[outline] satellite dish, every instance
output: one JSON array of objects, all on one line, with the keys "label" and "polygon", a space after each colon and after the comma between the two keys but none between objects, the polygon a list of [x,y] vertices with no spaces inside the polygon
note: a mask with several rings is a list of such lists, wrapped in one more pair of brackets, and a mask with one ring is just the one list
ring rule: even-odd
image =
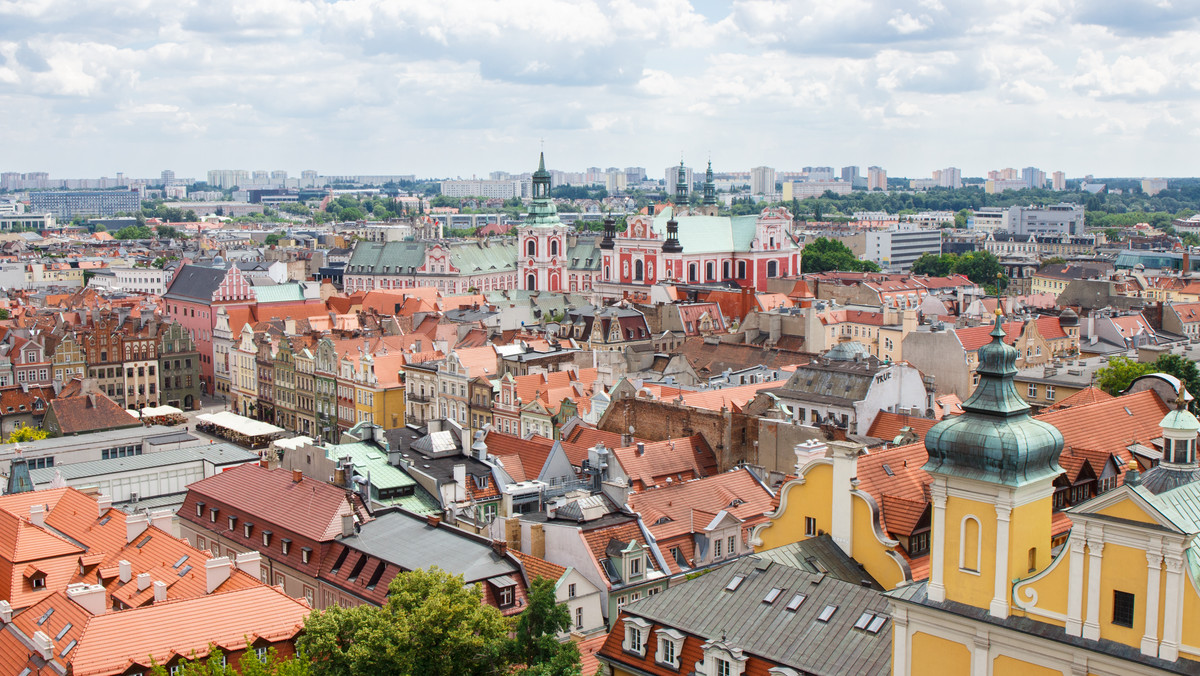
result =
[{"label": "satellite dish", "polygon": [[635,429],[633,425],[630,425],[628,429],[629,434],[631,434],[631,435],[635,433]]}]

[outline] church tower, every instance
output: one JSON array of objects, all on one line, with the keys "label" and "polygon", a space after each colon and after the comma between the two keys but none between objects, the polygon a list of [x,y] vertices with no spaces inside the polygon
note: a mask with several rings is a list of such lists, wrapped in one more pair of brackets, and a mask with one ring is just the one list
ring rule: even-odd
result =
[{"label": "church tower", "polygon": [[680,211],[687,208],[689,201],[689,186],[687,182],[687,177],[686,170],[682,158],[679,166],[675,191],[675,198],[674,202],[676,215],[681,215]]},{"label": "church tower", "polygon": [[711,160],[709,160],[705,176],[705,181],[703,187],[703,210],[706,215],[713,216],[717,216],[718,204],[717,200],[715,183],[711,164]]},{"label": "church tower", "polygon": [[991,342],[979,349],[979,385],[963,405],[964,415],[948,417],[930,429],[925,439],[929,459],[924,468],[932,475],[931,495],[933,507],[928,597],[931,602],[954,601],[987,610],[993,617],[1008,618],[1012,580],[1044,567],[1050,560],[1053,481],[1063,471],[1057,462],[1064,443],[1062,435],[1054,426],[1031,417],[1029,405],[1020,397],[1014,383],[1018,350],[1005,343],[1001,317],[997,314]]},{"label": "church tower", "polygon": [[530,290],[562,291],[566,240],[566,228],[560,220],[554,203],[550,196],[551,176],[545,167],[543,152],[539,158],[539,166],[532,176],[532,200],[524,223],[519,230],[519,246],[518,267],[520,271],[519,288]]}]

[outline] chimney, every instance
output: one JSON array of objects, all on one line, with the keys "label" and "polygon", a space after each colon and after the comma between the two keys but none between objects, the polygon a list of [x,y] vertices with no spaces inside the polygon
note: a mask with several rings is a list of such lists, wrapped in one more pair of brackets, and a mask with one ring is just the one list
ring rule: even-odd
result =
[{"label": "chimney", "polygon": [[141,514],[128,516],[126,519],[127,535],[127,543],[131,543],[141,535],[149,527],[149,520],[146,514]]},{"label": "chimney", "polygon": [[441,515],[437,514],[427,514],[427,525],[431,527],[436,528],[441,524],[442,519]]},{"label": "chimney", "polygon": [[256,579],[260,579],[261,573],[262,558],[260,553],[255,551],[248,552],[237,554],[235,558],[235,564],[237,569],[247,574]]},{"label": "chimney", "polygon": [[354,534],[354,518],[353,514],[345,514],[341,516],[342,526],[342,537],[348,537]]},{"label": "chimney", "polygon": [[828,443],[828,457],[832,459],[832,466],[834,499],[832,506],[832,536],[834,540],[848,556],[853,557],[853,518],[852,491],[857,484],[857,459],[862,449],[861,445],[852,442],[834,441]]},{"label": "chimney", "polygon": [[174,514],[172,510],[167,509],[153,511],[149,513],[150,524],[155,527],[174,537]]},{"label": "chimney", "polygon": [[293,469],[292,472],[292,483],[301,483],[303,478],[303,474],[301,470]]},{"label": "chimney", "polygon": [[531,549],[530,553],[534,556],[540,558],[545,558],[545,534],[543,524],[539,523],[531,524],[530,531]]},{"label": "chimney", "polygon": [[98,518],[102,518],[105,514],[112,506],[112,498],[108,495],[102,494],[97,497]]},{"label": "chimney", "polygon": [[154,595],[154,603],[157,603],[165,601],[167,597],[167,585],[161,581],[153,581]]},{"label": "chimney", "polygon": [[44,632],[39,630],[34,633],[33,638],[34,647],[39,653],[43,660],[50,661],[54,655],[53,645],[50,639]]},{"label": "chimney", "polygon": [[645,444],[642,442],[638,442],[636,445],[636,452],[638,456],[644,455],[645,451]]},{"label": "chimney", "polygon": [[139,592],[143,591],[149,587],[151,583],[151,578],[149,573],[139,573],[137,576],[137,587]]},{"label": "chimney", "polygon": [[9,624],[12,620],[12,609],[10,603],[4,600],[0,600],[0,624]]},{"label": "chimney", "polygon": [[41,527],[45,527],[45,506],[40,504],[30,506],[30,515],[29,519],[32,524]]},{"label": "chimney", "polygon": [[339,486],[344,486],[346,482],[346,473],[344,468],[340,465],[335,468],[334,475],[334,479],[333,484]]},{"label": "chimney", "polygon": [[519,517],[513,516],[507,518],[505,522],[505,534],[506,542],[511,542],[516,550],[521,551],[521,526]]},{"label": "chimney", "polygon": [[220,557],[205,561],[206,577],[206,593],[210,594],[230,577],[232,570],[232,565],[228,557]]},{"label": "chimney", "polygon": [[505,557],[507,553],[507,542],[502,540],[492,540],[492,548],[495,554],[499,557]]},{"label": "chimney", "polygon": [[132,574],[131,571],[131,562],[124,560],[119,560],[119,580],[123,583],[128,583],[131,579]]}]

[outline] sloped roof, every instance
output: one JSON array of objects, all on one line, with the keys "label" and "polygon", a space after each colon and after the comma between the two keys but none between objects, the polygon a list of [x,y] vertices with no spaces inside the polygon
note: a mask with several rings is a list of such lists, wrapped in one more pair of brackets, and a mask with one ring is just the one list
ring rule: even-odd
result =
[{"label": "sloped roof", "polygon": [[655,442],[644,442],[644,452],[639,455],[637,445],[613,449],[613,454],[629,478],[632,487],[637,490],[665,484],[669,476],[676,482],[700,478],[717,473],[717,464],[715,455],[702,435],[697,434],[689,437]]},{"label": "sloped roof", "polygon": [[[484,437],[490,454],[502,457],[515,457],[519,459],[520,470],[513,466],[510,461],[505,461],[505,469],[514,480],[519,481],[536,479],[543,470],[555,443],[552,439],[536,435],[525,438],[492,430]],[[525,478],[519,478],[513,471],[523,474]]]},{"label": "sloped roof", "polygon": [[1113,396],[1094,386],[1089,386],[1060,401],[1046,411],[1052,411],[1109,400],[1113,398]]},{"label": "sloped roof", "polygon": [[191,301],[210,301],[224,279],[226,274],[226,269],[195,265],[183,265],[173,278],[164,298]]},{"label": "sloped roof", "polygon": [[102,430],[118,429],[139,426],[140,422],[119,405],[102,393],[56,398],[49,403],[62,435],[69,435]]},{"label": "sloped roof", "polygon": [[939,420],[906,415],[885,411],[879,411],[867,433],[868,436],[890,442],[900,435],[902,428],[909,427],[916,435],[918,440],[923,440],[925,435]]}]

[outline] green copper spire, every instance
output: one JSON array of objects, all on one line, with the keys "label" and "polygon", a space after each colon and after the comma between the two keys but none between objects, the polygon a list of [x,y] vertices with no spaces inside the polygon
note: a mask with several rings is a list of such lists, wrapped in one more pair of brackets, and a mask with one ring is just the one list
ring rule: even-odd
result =
[{"label": "green copper spire", "polygon": [[539,155],[539,166],[532,176],[532,199],[526,219],[525,224],[540,227],[553,227],[562,225],[557,213],[556,206],[550,197],[551,179],[550,173],[545,169],[544,152]]},{"label": "green copper spire", "polygon": [[925,443],[929,457],[925,468],[929,473],[968,478],[1013,486],[1018,486],[1056,477],[1063,472],[1057,461],[1064,443],[1061,433],[1051,425],[1031,417],[1030,408],[1017,391],[1014,380],[1018,350],[1002,341],[1006,334],[997,314],[990,342],[978,350],[978,385],[967,401],[963,403],[964,414],[943,419],[926,434]]},{"label": "green copper spire", "polygon": [[715,184],[710,158],[705,176],[705,182],[703,188],[703,204],[707,206],[712,206],[717,204]]},{"label": "green copper spire", "polygon": [[677,179],[675,201],[676,207],[686,206],[688,203],[688,196],[689,188],[686,177],[686,171],[683,160],[681,159],[677,175]]}]

